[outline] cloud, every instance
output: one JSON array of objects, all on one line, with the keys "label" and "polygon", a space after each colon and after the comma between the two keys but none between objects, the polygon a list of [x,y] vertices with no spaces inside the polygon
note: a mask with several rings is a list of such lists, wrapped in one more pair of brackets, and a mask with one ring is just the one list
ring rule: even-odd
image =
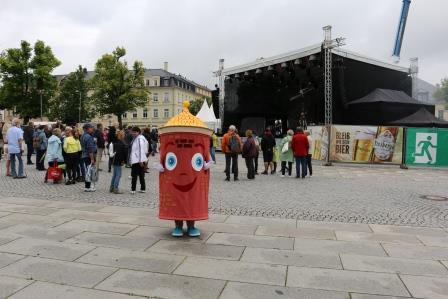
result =
[{"label": "cloud", "polygon": [[[0,26],[2,30],[0,49],[18,46],[20,40],[25,39],[31,42],[40,39],[48,43],[63,64],[57,69],[57,73],[73,71],[79,63],[92,69],[96,60],[103,54],[111,51],[117,46],[124,46],[128,51],[127,61],[141,60],[149,68],[163,67],[163,61],[169,61],[171,72],[180,73],[198,82],[212,86],[215,82],[211,72],[217,68],[219,58],[225,58],[226,67],[252,61],[261,56],[267,57],[307,46],[322,41],[322,26],[332,24],[334,37],[342,36],[347,38],[347,49],[387,61],[392,61],[390,57],[401,7],[401,0],[340,0],[336,1],[322,0],[307,1],[301,0],[226,0],[167,0],[163,1],[147,0],[120,1],[116,0],[41,1],[3,0],[0,12]],[[407,66],[409,57],[419,56],[420,66],[420,77],[434,83],[448,75],[448,39],[443,38],[448,30],[448,23],[440,12],[448,10],[448,1],[440,0],[425,1],[413,0],[411,6],[402,51],[402,64]]]}]

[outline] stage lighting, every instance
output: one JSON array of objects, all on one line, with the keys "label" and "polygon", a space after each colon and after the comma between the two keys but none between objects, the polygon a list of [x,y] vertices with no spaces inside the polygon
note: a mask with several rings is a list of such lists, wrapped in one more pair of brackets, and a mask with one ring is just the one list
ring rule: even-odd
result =
[{"label": "stage lighting", "polygon": [[247,76],[245,77],[249,76],[249,72],[245,71],[247,72],[244,72],[244,76]]},{"label": "stage lighting", "polygon": [[282,68],[286,68],[287,66],[287,65],[284,61],[281,65]]},{"label": "stage lighting", "polygon": [[270,71],[273,71],[274,69],[275,68],[271,65],[267,67],[269,68],[266,70]]},{"label": "stage lighting", "polygon": [[236,73],[234,77],[236,78],[234,79],[239,79],[240,77],[238,73],[237,74]]},{"label": "stage lighting", "polygon": [[314,55],[310,55],[309,57],[309,61],[313,61],[317,60],[316,56]]},{"label": "stage lighting", "polygon": [[262,72],[262,70],[260,69],[256,69],[255,74],[261,74]]},{"label": "stage lighting", "polygon": [[297,65],[301,64],[301,60],[300,59],[296,59],[294,62],[295,65]]}]

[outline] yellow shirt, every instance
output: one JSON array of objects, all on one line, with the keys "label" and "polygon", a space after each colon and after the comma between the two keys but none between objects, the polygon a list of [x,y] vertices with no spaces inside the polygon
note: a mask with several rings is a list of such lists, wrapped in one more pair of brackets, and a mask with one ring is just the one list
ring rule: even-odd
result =
[{"label": "yellow shirt", "polygon": [[63,147],[65,152],[69,154],[72,153],[76,153],[82,150],[81,149],[80,141],[71,136],[64,139],[64,143]]}]

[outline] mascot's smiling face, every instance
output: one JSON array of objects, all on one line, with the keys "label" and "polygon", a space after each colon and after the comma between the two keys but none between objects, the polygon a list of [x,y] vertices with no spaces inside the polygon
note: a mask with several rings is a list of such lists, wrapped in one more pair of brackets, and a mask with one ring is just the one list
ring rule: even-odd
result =
[{"label": "mascot's smiling face", "polygon": [[195,189],[200,188],[201,183],[208,175],[208,171],[204,170],[204,163],[208,156],[209,144],[209,137],[201,134],[187,133],[175,133],[168,136],[164,136],[163,148],[161,161],[166,171],[162,174],[172,185],[174,193],[180,192],[182,193],[195,192]]}]

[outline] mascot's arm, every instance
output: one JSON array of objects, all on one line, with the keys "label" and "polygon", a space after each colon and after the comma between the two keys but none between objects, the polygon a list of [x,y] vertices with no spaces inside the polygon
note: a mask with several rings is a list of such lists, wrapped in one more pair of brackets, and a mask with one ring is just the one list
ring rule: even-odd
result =
[{"label": "mascot's arm", "polygon": [[154,169],[159,172],[162,173],[160,172],[164,172],[164,170],[165,170],[163,166],[159,161],[158,163],[154,163],[153,165],[153,169]]}]

